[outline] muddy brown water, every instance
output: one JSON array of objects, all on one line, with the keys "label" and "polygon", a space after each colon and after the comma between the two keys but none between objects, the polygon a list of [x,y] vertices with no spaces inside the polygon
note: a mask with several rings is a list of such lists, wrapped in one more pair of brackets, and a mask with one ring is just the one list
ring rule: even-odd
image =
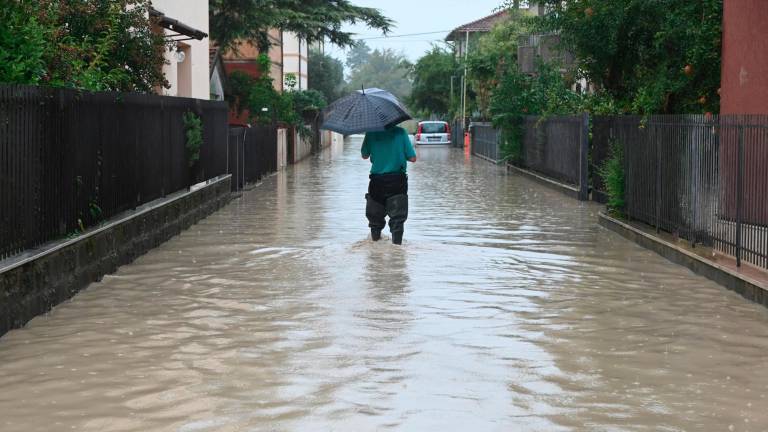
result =
[{"label": "muddy brown water", "polygon": [[369,241],[363,212],[368,162],[359,159],[354,141],[335,154],[328,152],[269,179],[222,210],[24,327],[0,337],[0,431],[17,431],[449,431],[768,431],[768,311],[597,226],[597,206],[578,202],[449,148],[419,148],[420,161],[411,167],[411,211],[403,247]]}]

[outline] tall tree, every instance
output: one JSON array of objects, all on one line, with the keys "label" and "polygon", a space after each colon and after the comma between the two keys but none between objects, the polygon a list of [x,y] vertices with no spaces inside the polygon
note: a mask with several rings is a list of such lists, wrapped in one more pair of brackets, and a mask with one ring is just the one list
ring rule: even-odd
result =
[{"label": "tall tree", "polygon": [[[419,59],[414,66],[412,73],[413,81],[412,90],[409,100],[409,104],[414,110],[423,112],[427,118],[431,114],[446,116],[449,112],[451,101],[451,80],[456,71],[457,66],[453,54],[435,45],[430,51]],[[455,89],[458,96],[458,82]]]},{"label": "tall tree", "polygon": [[514,8],[509,10],[509,18],[497,24],[491,31],[480,38],[475,49],[470,52],[467,60],[469,85],[475,96],[470,102],[470,106],[474,104],[483,117],[488,117],[491,94],[494,90],[503,76],[517,70],[517,53],[519,37],[530,32],[532,25],[531,20],[518,10]]},{"label": "tall tree", "polygon": [[336,59],[317,50],[310,50],[308,61],[308,85],[310,89],[316,90],[322,93],[327,102],[332,102],[341,96],[341,92],[344,85],[344,77],[343,66],[340,60]]},{"label": "tall tree", "polygon": [[551,11],[544,20],[544,29],[558,31],[566,47],[575,53],[581,69],[590,81],[596,84],[617,100],[624,110],[645,113],[682,113],[711,111],[716,113],[719,109],[720,51],[723,0],[701,0],[695,1],[661,0],[650,1],[644,0],[542,0]]},{"label": "tall tree", "polygon": [[368,61],[371,56],[371,48],[363,41],[357,41],[352,45],[351,45],[345,61],[346,66],[353,71],[357,69]]},{"label": "tall tree", "polygon": [[362,88],[377,87],[389,91],[404,102],[411,93],[410,71],[412,66],[402,54],[390,49],[376,50],[372,52],[367,62],[362,64],[351,72],[348,87],[350,91],[358,90]]},{"label": "tall tree", "polygon": [[209,12],[211,35],[221,47],[234,48],[237,40],[245,40],[255,43],[263,52],[269,48],[268,30],[274,28],[294,32],[300,37],[310,42],[322,40],[341,46],[348,46],[353,44],[352,33],[341,30],[344,23],[365,23],[371,28],[382,30],[386,34],[393,23],[377,9],[357,6],[346,0],[209,0]]}]

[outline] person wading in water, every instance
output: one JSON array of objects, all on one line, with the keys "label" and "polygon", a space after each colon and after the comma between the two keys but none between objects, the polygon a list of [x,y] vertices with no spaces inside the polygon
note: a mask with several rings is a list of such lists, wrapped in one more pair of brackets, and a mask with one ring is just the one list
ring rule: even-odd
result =
[{"label": "person wading in water", "polygon": [[365,196],[366,200],[366,216],[369,222],[372,241],[378,241],[381,237],[381,232],[386,224],[385,217],[389,216],[389,225],[393,244],[402,245],[404,225],[408,215],[408,196],[407,161],[416,162],[416,153],[407,133],[403,128],[396,126],[390,126],[383,131],[367,132],[363,141],[361,152],[363,159],[370,159],[371,163],[370,177],[368,192]]}]

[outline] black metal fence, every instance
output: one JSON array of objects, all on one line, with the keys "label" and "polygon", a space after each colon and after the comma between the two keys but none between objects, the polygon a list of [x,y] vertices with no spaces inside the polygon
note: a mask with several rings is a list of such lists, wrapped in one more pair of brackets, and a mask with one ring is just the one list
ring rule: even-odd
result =
[{"label": "black metal fence", "polygon": [[[548,117],[528,116],[524,117],[522,126],[523,130],[519,157],[515,165],[536,172],[552,179],[578,188],[580,199],[588,199],[589,191],[588,187],[589,119],[587,115],[579,116],[552,116]],[[506,160],[500,149],[500,131],[487,123],[474,123],[471,127],[471,136],[472,153],[497,163]]]},{"label": "black metal fence", "polygon": [[451,125],[451,143],[452,147],[463,148],[464,146],[464,122],[459,119],[453,121]]},{"label": "black metal fence", "polygon": [[743,260],[762,267],[768,267],[768,176],[765,171],[768,164],[768,116],[735,116],[671,115],[667,116],[633,117],[596,117],[593,128],[593,147],[608,148],[612,142],[622,146],[624,155],[626,213],[628,217],[689,240],[694,244],[704,244],[736,257],[738,264]]},{"label": "black metal fence", "polygon": [[260,181],[265,175],[277,171],[277,128],[269,126],[255,126],[250,128],[240,127],[234,127],[229,130],[229,158],[228,169],[232,176],[232,191],[241,190],[246,184]]},{"label": "black metal fence", "polygon": [[[187,187],[192,184],[228,172],[227,137],[227,105],[221,102],[138,94],[78,92],[74,90],[0,84],[0,259],[78,231],[121,212]],[[182,114],[189,111],[199,114],[203,124],[203,141],[198,162],[190,165]]]},{"label": "black metal fence", "polygon": [[550,116],[546,117],[526,116],[523,123],[522,158],[520,163],[523,167],[537,172],[559,181],[570,185],[584,188],[582,199],[587,199],[587,190],[588,131],[589,119],[585,114],[580,116]]},{"label": "black metal fence", "polygon": [[500,148],[500,134],[498,130],[493,127],[490,123],[471,123],[469,128],[471,133],[470,138],[470,146],[472,154],[495,163],[499,162],[503,159]]}]

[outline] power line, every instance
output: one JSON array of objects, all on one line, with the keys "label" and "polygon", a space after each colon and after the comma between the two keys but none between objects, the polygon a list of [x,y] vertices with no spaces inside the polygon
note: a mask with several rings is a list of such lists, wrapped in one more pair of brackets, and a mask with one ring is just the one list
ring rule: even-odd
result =
[{"label": "power line", "polygon": [[450,32],[452,30],[445,30],[441,31],[438,31],[418,33],[405,34],[397,35],[385,36],[375,37],[371,37],[356,39],[361,41],[364,40],[368,40],[385,39],[402,37],[415,36],[425,35]]}]

